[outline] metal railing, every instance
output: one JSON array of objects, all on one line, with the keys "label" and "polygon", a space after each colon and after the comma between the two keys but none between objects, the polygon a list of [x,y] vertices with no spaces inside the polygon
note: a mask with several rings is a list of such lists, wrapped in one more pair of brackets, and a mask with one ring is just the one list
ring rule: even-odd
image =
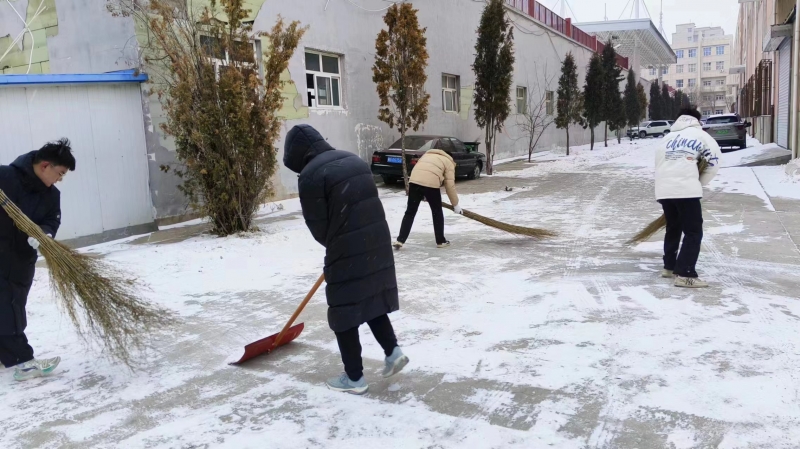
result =
[{"label": "metal railing", "polygon": [[774,106],[772,102],[772,81],[773,65],[772,60],[762,60],[756,68],[755,74],[748,80],[741,92],[740,97],[739,114],[744,117],[754,117],[768,115],[773,115]]}]

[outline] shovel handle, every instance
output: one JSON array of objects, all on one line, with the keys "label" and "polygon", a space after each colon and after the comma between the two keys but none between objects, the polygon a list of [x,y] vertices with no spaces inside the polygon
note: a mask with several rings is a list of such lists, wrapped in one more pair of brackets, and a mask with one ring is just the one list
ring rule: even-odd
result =
[{"label": "shovel handle", "polygon": [[303,310],[307,304],[317,291],[321,285],[325,281],[324,272],[316,282],[299,306],[287,323],[278,335],[273,346],[277,347],[286,333]]}]

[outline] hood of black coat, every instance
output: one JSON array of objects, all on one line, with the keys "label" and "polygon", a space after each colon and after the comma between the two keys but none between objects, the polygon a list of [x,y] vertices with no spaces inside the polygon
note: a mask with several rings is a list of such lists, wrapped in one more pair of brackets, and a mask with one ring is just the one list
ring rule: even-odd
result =
[{"label": "hood of black coat", "polygon": [[322,153],[334,150],[325,140],[318,131],[309,125],[297,125],[292,128],[286,136],[283,161],[285,166],[296,173],[300,173],[312,159]]},{"label": "hood of black coat", "polygon": [[41,192],[47,190],[48,188],[39,178],[35,173],[33,167],[33,163],[36,151],[31,152],[20,156],[10,165],[13,167],[20,173],[23,186],[27,190],[35,192]]}]

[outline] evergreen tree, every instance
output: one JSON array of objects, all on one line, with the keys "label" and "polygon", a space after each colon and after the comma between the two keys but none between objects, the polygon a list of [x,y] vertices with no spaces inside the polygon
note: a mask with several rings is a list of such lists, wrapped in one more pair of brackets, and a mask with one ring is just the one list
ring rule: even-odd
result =
[{"label": "evergreen tree", "polygon": [[641,118],[641,105],[638,96],[638,84],[636,81],[634,70],[629,70],[627,80],[624,96],[625,114],[626,112],[627,125],[631,127],[637,126]]},{"label": "evergreen tree", "polygon": [[574,124],[582,124],[582,96],[579,88],[578,81],[577,67],[571,51],[566,56],[562,65],[557,94],[558,95],[557,106],[557,116],[555,121],[558,129],[565,129],[567,138],[566,143],[568,156],[570,147],[569,140],[569,127]]},{"label": "evergreen tree", "polygon": [[649,106],[647,95],[642,84],[637,83],[637,97],[639,101],[640,106],[639,111],[640,109],[640,122],[646,119],[648,111],[648,104]]},{"label": "evergreen tree", "polygon": [[602,62],[602,59],[599,54],[595,53],[591,57],[586,76],[583,97],[583,110],[584,126],[590,128],[591,137],[590,150],[593,150],[595,138],[595,129],[600,123],[604,121],[604,87],[605,79]]},{"label": "evergreen tree", "polygon": [[623,107],[623,105],[619,90],[619,79],[621,74],[621,70],[617,64],[617,54],[613,44],[613,40],[609,40],[605,45],[602,54],[602,62],[605,80],[604,85],[604,98],[603,117],[606,122],[606,127],[604,135],[605,146],[607,147],[608,127],[612,125],[612,122],[617,125],[619,124],[620,113]]},{"label": "evergreen tree", "polygon": [[662,100],[662,119],[667,120],[674,120],[673,113],[673,103],[672,98],[670,94],[668,85],[665,82],[662,86],[661,94]]},{"label": "evergreen tree", "polygon": [[510,20],[506,16],[504,0],[490,0],[482,14],[478,31],[478,38],[475,46],[476,56],[472,67],[476,77],[474,96],[475,116],[478,126],[485,130],[485,138],[487,157],[487,174],[492,175],[497,133],[502,130],[511,108],[510,100],[514,69],[513,30]]},{"label": "evergreen tree", "polygon": [[650,103],[649,110],[650,120],[659,120],[663,119],[662,99],[661,92],[658,85],[658,81],[652,81],[650,89]]}]

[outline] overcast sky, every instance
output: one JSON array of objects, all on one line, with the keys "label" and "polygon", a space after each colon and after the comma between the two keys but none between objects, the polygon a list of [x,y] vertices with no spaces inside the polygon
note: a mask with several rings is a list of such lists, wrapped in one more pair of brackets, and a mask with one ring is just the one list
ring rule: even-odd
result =
[{"label": "overcast sky", "polygon": [[[739,5],[737,0],[663,0],[664,26],[666,38],[670,43],[677,24],[689,23],[694,22],[697,27],[722,26],[726,34],[735,34]],[[631,18],[632,3],[637,0],[566,0],[572,11],[567,8],[567,16],[574,18],[576,22],[583,22],[600,21],[604,19],[604,6],[607,5],[608,20],[616,20],[622,18]],[[652,21],[658,28],[661,9],[661,0],[639,0],[643,2],[649,10]],[[559,0],[538,0],[559,15],[561,9]],[[641,17],[647,17],[646,9],[641,6]]]}]

